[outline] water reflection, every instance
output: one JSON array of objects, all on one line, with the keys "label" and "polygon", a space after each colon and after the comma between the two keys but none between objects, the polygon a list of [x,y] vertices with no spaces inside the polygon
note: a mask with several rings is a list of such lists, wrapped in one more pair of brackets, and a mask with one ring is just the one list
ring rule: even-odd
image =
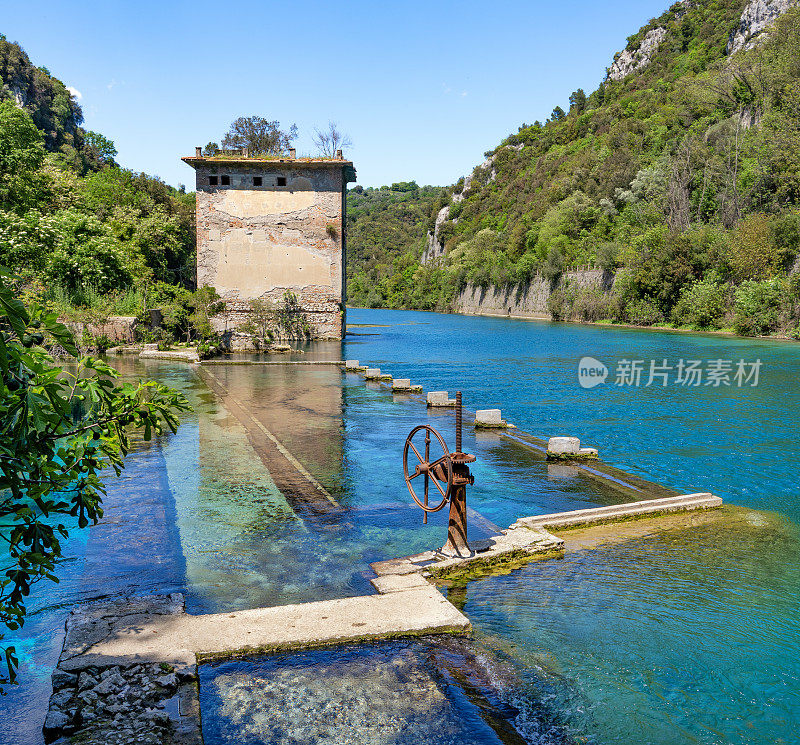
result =
[{"label": "water reflection", "polygon": [[[112,482],[102,524],[71,536],[60,585],[37,586],[28,623],[18,638],[25,685],[0,701],[0,743],[37,744],[66,611],[79,601],[121,592],[182,589],[191,613],[202,613],[370,593],[368,564],[443,544],[446,527],[446,510],[422,526],[420,510],[412,509],[399,464],[402,444],[411,427],[428,421],[454,444],[452,411],[425,410],[424,403],[327,367],[210,366],[220,392],[193,367],[119,357],[113,361],[128,375],[154,377],[182,389],[195,408],[177,434],[134,453],[122,478]],[[492,653],[483,666],[459,661],[427,671],[453,707],[447,675],[457,680],[460,670],[489,670],[481,701],[490,700],[529,742],[678,742],[776,742],[790,737],[792,722],[799,718],[798,540],[795,527],[749,512],[747,520],[691,533],[610,546],[469,585],[459,599]],[[765,388],[754,402],[718,409],[710,396],[696,409],[674,398],[667,419],[654,398],[635,391],[611,392],[604,407],[564,384],[577,347],[591,343],[608,356],[641,340],[644,356],[669,356],[658,336],[548,326],[439,316],[426,345],[418,346],[415,326],[379,328],[381,336],[347,341],[347,357],[360,357],[433,389],[462,388],[471,408],[500,404],[509,419],[545,435],[564,430],[599,441],[604,451],[623,452],[631,465],[683,488],[723,488],[758,504],[771,503],[796,510],[796,485],[784,459],[791,443],[786,422],[773,423],[761,443],[742,445],[750,420],[772,421],[775,410],[792,413],[795,369],[766,346],[773,383],[789,391],[777,404]],[[463,448],[478,455],[468,502],[478,513],[469,526],[473,536],[526,515],[628,501],[632,495],[610,482],[548,464],[534,450],[497,433],[476,433],[466,428]],[[701,347],[718,358],[737,353],[739,343],[668,338],[671,346]],[[319,345],[296,359],[337,358],[342,345]],[[246,684],[240,669],[229,680]],[[339,505],[333,508],[314,481]],[[303,674],[314,684],[310,666]]]}]

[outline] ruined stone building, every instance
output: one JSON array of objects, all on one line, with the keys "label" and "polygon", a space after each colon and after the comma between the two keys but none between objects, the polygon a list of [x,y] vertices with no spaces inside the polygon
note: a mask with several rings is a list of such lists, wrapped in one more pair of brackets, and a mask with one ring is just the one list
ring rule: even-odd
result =
[{"label": "ruined stone building", "polygon": [[336,339],[343,337],[346,295],[345,194],[347,183],[356,181],[353,163],[343,159],[339,150],[335,159],[296,158],[293,150],[290,157],[263,159],[240,156],[203,157],[198,147],[196,156],[181,159],[196,170],[197,286],[212,285],[226,302],[226,312],[213,320],[219,331],[233,330],[247,321],[251,299],[264,298],[280,308],[287,290],[295,294],[299,302],[299,313],[309,325],[311,338]]}]

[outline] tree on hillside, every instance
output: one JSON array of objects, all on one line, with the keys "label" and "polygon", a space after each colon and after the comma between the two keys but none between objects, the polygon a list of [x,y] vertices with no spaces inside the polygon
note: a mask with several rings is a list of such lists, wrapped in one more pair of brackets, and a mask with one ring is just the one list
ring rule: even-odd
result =
[{"label": "tree on hillside", "polygon": [[44,177],[40,170],[45,156],[42,134],[36,127],[28,114],[9,101],[1,101],[0,106],[0,209],[17,211],[21,214],[34,207],[43,197],[45,190]]},{"label": "tree on hillside", "polygon": [[569,102],[571,111],[573,110],[579,114],[585,111],[587,103],[587,97],[585,91],[581,88],[579,88],[570,95]]},{"label": "tree on hillside", "polygon": [[[181,394],[157,382],[118,383],[119,373],[103,361],[90,357],[80,357],[70,331],[57,321],[57,315],[33,304],[28,309],[17,298],[21,289],[0,272],[0,421],[4,422],[0,438],[0,622],[12,631],[24,626],[27,599],[35,582],[45,579],[57,582],[57,567],[63,560],[60,542],[74,525],[83,529],[103,516],[102,503],[109,468],[119,474],[130,447],[130,433],[140,430],[147,441],[167,427],[174,432],[178,425],[177,412],[188,410],[188,402]],[[13,646],[4,648],[6,672],[0,675],[0,688],[16,679],[17,658]],[[73,370],[61,369],[48,352],[58,346],[73,360]]]},{"label": "tree on hillside", "polygon": [[97,162],[106,165],[114,165],[114,159],[118,152],[113,142],[102,134],[92,131],[87,131],[83,138],[84,144],[84,150],[88,151],[94,158]]},{"label": "tree on hillside", "polygon": [[558,122],[562,120],[566,117],[566,113],[564,111],[560,106],[556,106],[553,110],[551,116],[551,121]]},{"label": "tree on hillside", "polygon": [[228,132],[221,141],[221,149],[247,149],[250,155],[276,155],[284,152],[291,147],[292,141],[296,139],[298,135],[297,125],[293,124],[285,131],[281,129],[280,122],[276,120],[270,121],[265,118],[257,116],[238,117],[231,125]]},{"label": "tree on hillside", "polygon": [[322,156],[327,157],[334,157],[337,150],[344,149],[352,146],[352,142],[349,136],[339,130],[338,125],[334,122],[330,120],[327,130],[323,130],[315,129],[314,143]]}]

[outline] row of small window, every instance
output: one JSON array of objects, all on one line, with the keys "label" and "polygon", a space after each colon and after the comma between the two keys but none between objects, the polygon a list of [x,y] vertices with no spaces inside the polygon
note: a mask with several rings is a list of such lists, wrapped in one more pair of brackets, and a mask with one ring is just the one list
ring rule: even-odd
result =
[{"label": "row of small window", "polygon": [[[209,175],[209,185],[215,186],[217,185],[230,186],[230,176],[226,175],[223,175],[219,177],[215,175]],[[253,186],[259,187],[263,185],[263,177],[259,176],[253,176]],[[287,179],[283,176],[277,176],[277,186],[287,186]]]}]

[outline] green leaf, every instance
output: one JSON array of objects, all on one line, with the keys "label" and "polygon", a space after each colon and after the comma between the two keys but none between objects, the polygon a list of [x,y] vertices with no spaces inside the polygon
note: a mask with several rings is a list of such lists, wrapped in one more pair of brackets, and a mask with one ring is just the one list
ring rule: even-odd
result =
[{"label": "green leaf", "polygon": [[12,328],[19,338],[22,339],[27,325],[30,319],[23,303],[19,299],[15,298],[11,289],[5,286],[0,284],[0,315],[5,315]]}]

